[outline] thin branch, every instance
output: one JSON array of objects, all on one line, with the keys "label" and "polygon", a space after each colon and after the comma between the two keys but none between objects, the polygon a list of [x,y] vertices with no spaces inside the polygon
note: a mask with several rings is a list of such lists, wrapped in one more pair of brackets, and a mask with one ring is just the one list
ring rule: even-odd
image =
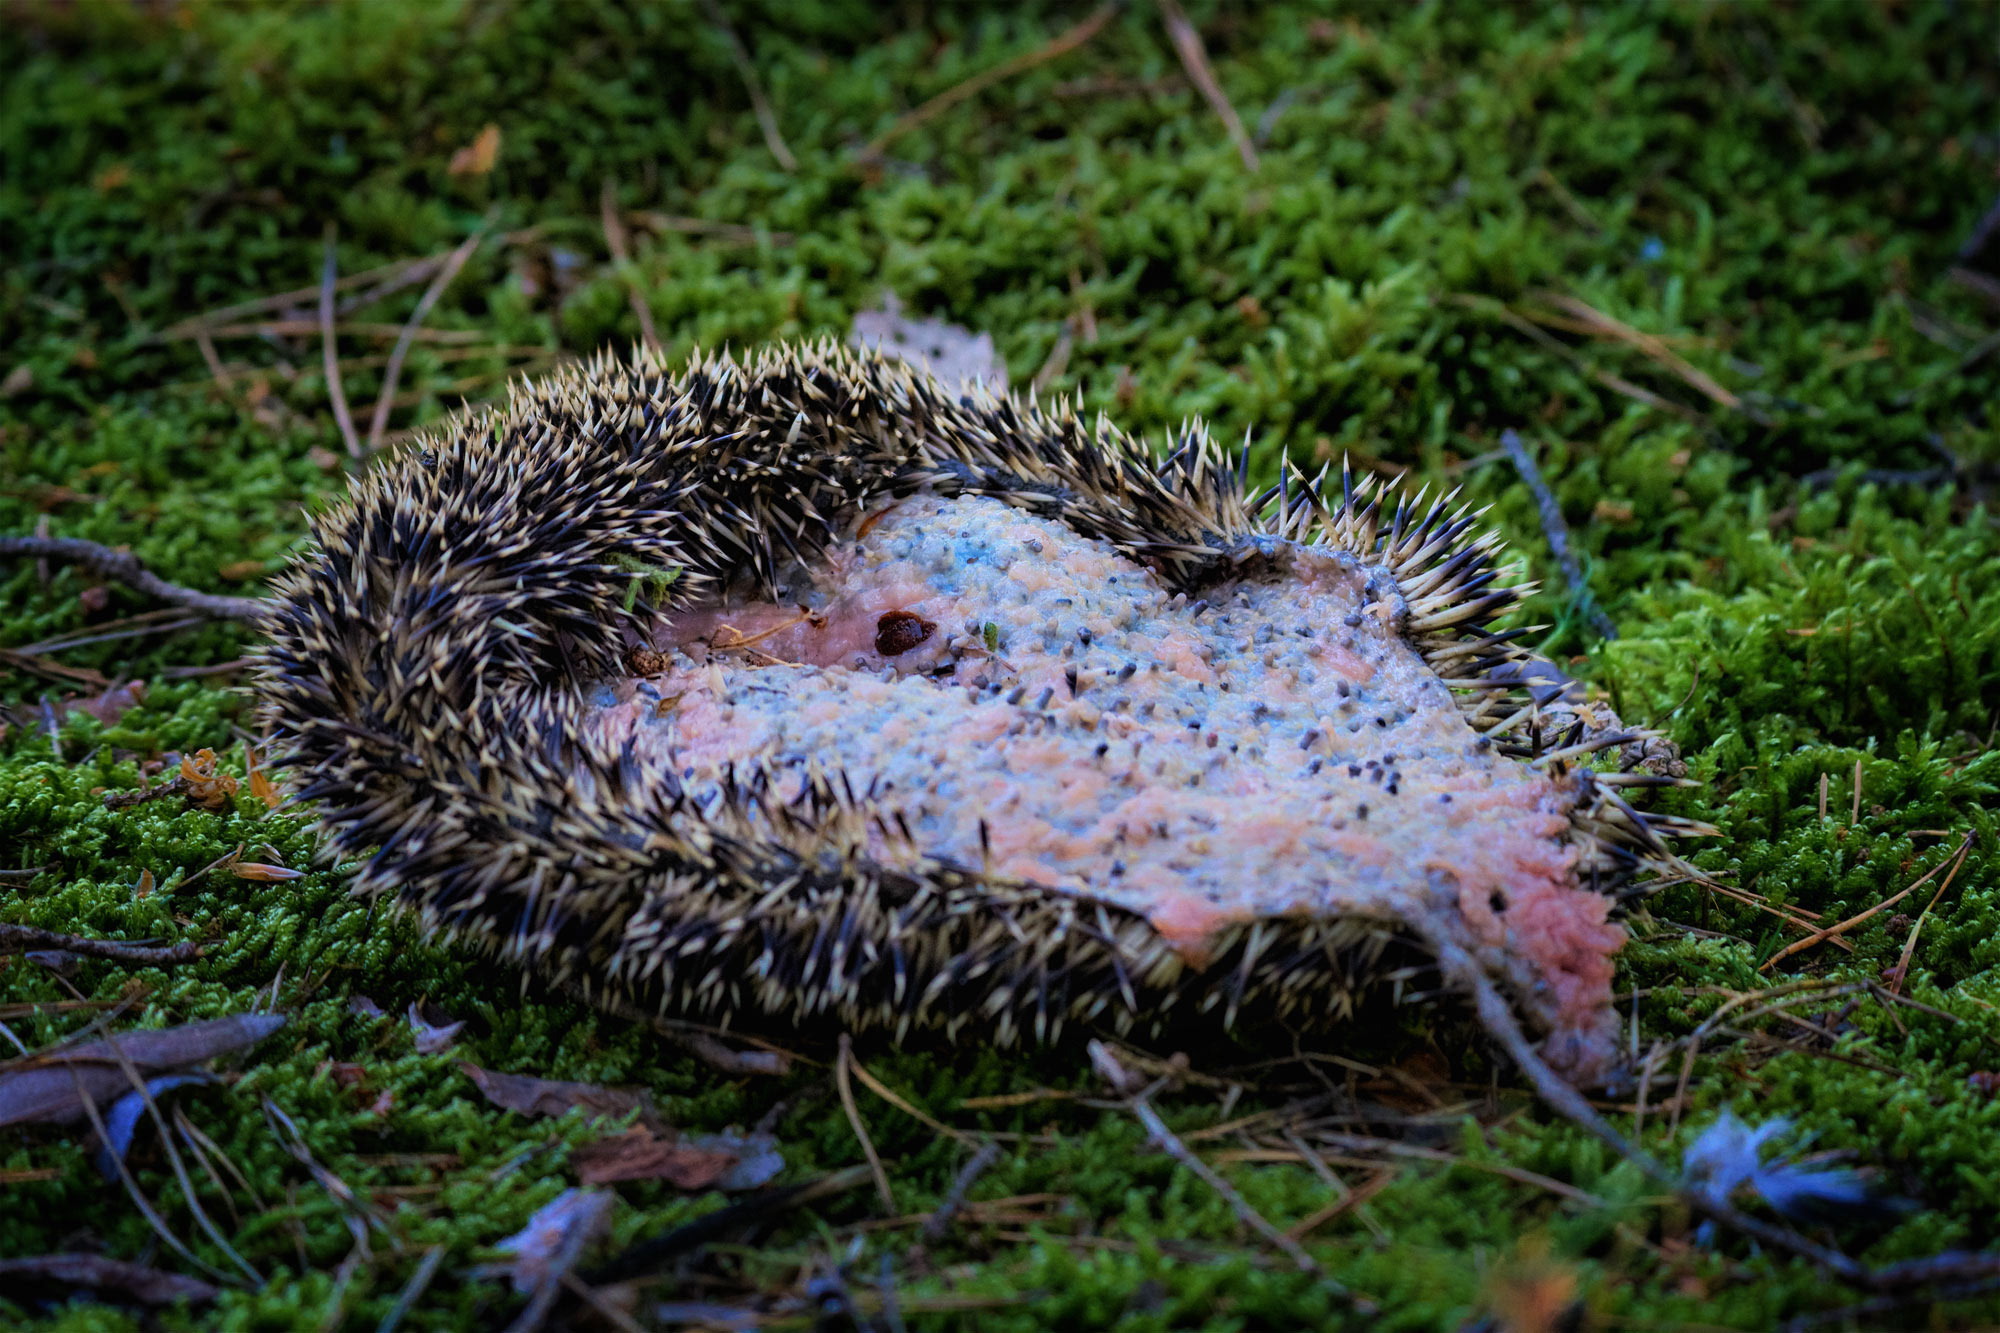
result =
[{"label": "thin branch", "polygon": [[712,22],[720,29],[728,44],[733,61],[746,88],[755,116],[768,148],[784,169],[789,172],[798,170],[798,163],[781,136],[774,113],[765,95],[746,47],[716,0],[703,0],[703,7]]},{"label": "thin branch", "polygon": [[433,1245],[426,1251],[415,1270],[399,1293],[394,1305],[378,1326],[377,1333],[393,1333],[419,1297],[428,1286],[445,1256],[445,1246]]},{"label": "thin branch", "polygon": [[1237,1219],[1293,1261],[1300,1271],[1313,1275],[1345,1299],[1352,1300],[1365,1314],[1373,1309],[1353,1296],[1344,1286],[1328,1276],[1298,1241],[1260,1215],[1242,1195],[1175,1135],[1149,1103],[1150,1087],[1128,1092],[1132,1081],[1104,1042],[1092,1040],[1089,1049],[1093,1064],[1115,1090],[1127,1093],[1123,1102],[1147,1130],[1150,1141],[1217,1193],[1228,1204]]},{"label": "thin branch", "polygon": [[899,118],[861,150],[861,157],[878,158],[890,142],[936,115],[1002,81],[1068,53],[1090,41],[1116,13],[1116,4],[1104,4],[1078,23],[1036,49],[973,76],[931,98]]},{"label": "thin branch", "polygon": [[1169,36],[1188,74],[1223,124],[1247,169],[1255,173],[1260,167],[1259,157],[1239,117],[1216,78],[1207,56],[1201,37],[1176,0],[1158,0]]},{"label": "thin branch", "polygon": [[351,457],[360,460],[364,455],[347,403],[335,338],[335,313],[334,298],[337,276],[336,225],[328,221],[324,235],[324,254],[319,299],[319,323],[323,348],[323,360],[328,392],[339,429]]},{"label": "thin branch", "polygon": [[0,538],[0,558],[51,558],[69,561],[99,576],[114,579],[139,592],[181,605],[214,618],[257,622],[267,612],[268,604],[262,599],[204,593],[167,582],[152,573],[131,553],[116,551],[102,544],[75,538],[21,536]]},{"label": "thin branch", "polygon": [[1599,1139],[1657,1185],[1671,1191],[1694,1210],[1770,1248],[1813,1263],[1842,1280],[1866,1289],[1881,1290],[1981,1277],[2000,1272],[2000,1253],[1956,1251],[1873,1269],[1844,1253],[1748,1215],[1731,1205],[1686,1188],[1682,1180],[1626,1138],[1541,1058],[1520,1028],[1506,1000],[1470,954],[1447,942],[1433,942],[1446,981],[1471,993],[1483,1027],[1517,1065],[1546,1105]]},{"label": "thin branch", "polygon": [[[213,334],[221,324],[267,311],[284,309],[317,298],[319,290],[316,285],[276,293],[221,307],[179,321],[146,340],[150,342],[178,340],[197,336],[198,331],[205,329]],[[379,279],[383,280],[376,289],[342,300],[339,308],[343,311],[360,308],[428,275],[447,257],[441,254],[397,261],[382,267],[352,274],[337,281],[335,290],[346,290]]]},{"label": "thin branch", "polygon": [[101,958],[143,966],[164,966],[192,961],[202,956],[201,945],[187,941],[169,946],[148,946],[112,940],[91,939],[22,925],[0,924],[0,952],[31,949],[60,949],[78,955]]},{"label": "thin branch", "polygon": [[424,292],[391,351],[384,372],[383,381],[372,416],[365,448],[371,454],[379,449],[392,407],[404,360],[417,332],[440,297],[456,277],[484,238],[493,220],[490,213],[474,232],[452,252]]}]

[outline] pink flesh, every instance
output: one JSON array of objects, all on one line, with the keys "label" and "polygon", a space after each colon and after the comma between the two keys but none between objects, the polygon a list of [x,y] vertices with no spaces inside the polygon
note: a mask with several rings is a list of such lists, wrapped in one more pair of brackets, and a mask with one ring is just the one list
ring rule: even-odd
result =
[{"label": "pink flesh", "polygon": [[[673,662],[665,676],[624,684],[595,715],[600,737],[699,787],[728,764],[838,767],[905,817],[925,852],[1138,911],[1197,967],[1231,926],[1261,917],[1354,915],[1450,935],[1506,980],[1551,1030],[1550,1054],[1583,1075],[1609,1060],[1616,1030],[1609,1006],[1612,959],[1625,934],[1607,919],[1608,899],[1578,887],[1566,833],[1572,789],[1480,745],[1442,683],[1395,629],[1396,601],[1385,575],[1344,556],[1284,545],[1258,574],[1208,590],[1203,613],[1107,545],[989,500],[917,497],[898,506],[787,589],[795,605],[743,604],[678,611],[657,645]],[[920,646],[887,660],[874,649],[878,619],[892,610],[917,614],[938,627]],[[987,624],[997,630],[998,652],[983,647]]]}]

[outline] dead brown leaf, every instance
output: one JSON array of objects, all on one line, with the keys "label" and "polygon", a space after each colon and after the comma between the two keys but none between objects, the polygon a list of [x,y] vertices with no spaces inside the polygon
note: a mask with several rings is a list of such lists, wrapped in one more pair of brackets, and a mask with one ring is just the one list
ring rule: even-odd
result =
[{"label": "dead brown leaf", "polygon": [[116,1036],[117,1050],[108,1040],[21,1058],[0,1066],[0,1127],[26,1123],[68,1123],[86,1116],[82,1097],[86,1095],[95,1103],[107,1104],[131,1089],[131,1079],[119,1061],[120,1051],[138,1072],[148,1075],[188,1068],[261,1041],[284,1026],[287,1017],[276,1014],[243,1014],[165,1029],[127,1031]]},{"label": "dead brown leaf", "polygon": [[650,1096],[642,1089],[612,1087],[582,1082],[556,1081],[483,1069],[466,1061],[460,1066],[491,1104],[526,1115],[555,1118],[580,1107],[594,1119],[616,1119],[637,1111],[647,1120],[655,1118]]},{"label": "dead brown leaf", "polygon": [[663,1180],[685,1190],[739,1190],[755,1188],[772,1179],[784,1166],[774,1142],[768,1135],[662,1136],[645,1127],[638,1127],[574,1148],[570,1157],[580,1180],[588,1186],[638,1180]]},{"label": "dead brown leaf", "polygon": [[497,124],[488,123],[471,142],[455,151],[447,167],[448,174],[458,177],[476,177],[488,175],[494,168],[501,142],[501,131]]},{"label": "dead brown leaf", "polygon": [[204,747],[191,756],[183,756],[180,766],[180,776],[185,781],[187,797],[190,803],[217,812],[226,810],[238,791],[238,782],[233,776],[219,771],[217,756],[212,749]]},{"label": "dead brown leaf", "polygon": [[662,1179],[682,1189],[699,1190],[713,1186],[738,1163],[735,1153],[693,1147],[658,1137],[646,1129],[637,1127],[619,1134],[577,1147],[570,1157],[583,1184],[598,1185],[621,1181]]},{"label": "dead brown leaf", "polygon": [[249,784],[253,796],[263,802],[267,809],[276,809],[282,802],[282,797],[260,766],[255,747],[246,745],[245,756]]},{"label": "dead brown leaf", "polygon": [[415,1035],[416,1051],[421,1054],[433,1054],[449,1048],[465,1025],[465,1020],[453,1021],[441,1013],[434,1018],[427,1015],[415,1001],[408,1006],[407,1019]]},{"label": "dead brown leaf", "polygon": [[146,689],[145,682],[136,680],[122,684],[116,684],[97,694],[72,701],[67,704],[69,710],[87,714],[107,727],[115,725],[124,713],[143,702]]}]

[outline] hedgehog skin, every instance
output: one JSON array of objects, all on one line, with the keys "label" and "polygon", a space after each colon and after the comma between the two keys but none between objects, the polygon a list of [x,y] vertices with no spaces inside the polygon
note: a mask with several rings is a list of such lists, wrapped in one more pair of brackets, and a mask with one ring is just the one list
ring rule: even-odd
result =
[{"label": "hedgehog skin", "polygon": [[[1113,427],[983,394],[961,397],[878,358],[828,344],[772,351],[744,364],[712,356],[673,376],[655,362],[599,359],[518,390],[504,413],[459,421],[373,473],[313,524],[316,549],[281,579],[258,672],[266,724],[338,855],[368,855],[356,891],[398,896],[428,927],[622,1007],[629,1003],[726,1022],[738,1014],[955,1033],[970,1024],[1001,1042],[1053,1038],[1066,1023],[1151,1032],[1179,1013],[1254,1014],[1317,1028],[1345,1018],[1364,989],[1408,981],[1423,965],[1423,930],[1380,920],[1264,920],[1230,931],[1204,969],[1189,967],[1138,914],[908,851],[889,864],[866,851],[870,808],[833,773],[816,774],[803,801],[776,802],[768,771],[733,773],[722,808],[696,811],[684,792],[585,742],[585,684],[625,673],[626,650],[656,611],[712,598],[747,574],[770,587],[782,565],[816,554],[869,505],[919,492],[993,497],[1106,541],[1184,591],[1227,574],[1274,537],[1331,544],[1393,571],[1410,606],[1403,635],[1458,692],[1466,720],[1509,750],[1561,771],[1584,754],[1641,738],[1585,703],[1564,703],[1560,736],[1545,735],[1530,658],[1486,625],[1520,600],[1499,566],[1497,541],[1443,499],[1383,505],[1385,489],[1343,481],[1337,498],[1287,467],[1283,485],[1256,497],[1197,425],[1160,461]],[[1617,789],[1672,779],[1581,770],[1571,833],[1588,881],[1608,891],[1661,857],[1676,821],[1635,811]],[[665,606],[631,603],[637,567],[680,569]]]}]

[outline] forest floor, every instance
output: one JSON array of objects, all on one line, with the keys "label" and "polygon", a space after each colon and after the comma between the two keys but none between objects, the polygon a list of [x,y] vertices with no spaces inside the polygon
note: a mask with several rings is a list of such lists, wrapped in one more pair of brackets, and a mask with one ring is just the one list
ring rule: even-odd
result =
[{"label": "forest floor", "polygon": [[[1703,785],[1660,802],[1720,829],[1692,857],[1707,875],[1637,902],[1615,984],[1650,1091],[1602,1109],[1668,1163],[1725,1111],[1871,1174],[1901,1212],[1839,1212],[1809,1234],[1877,1265],[2000,1242],[2000,533],[1986,504],[2000,470],[2000,237],[1982,228],[2000,183],[1996,6],[1850,3],[1791,6],[1191,5],[1202,60],[1173,41],[1174,5],[1052,10],[837,3],[624,6],[575,0],[13,6],[0,40],[0,529],[124,545],[167,580],[254,597],[354,467],[332,408],[318,310],[326,237],[335,237],[335,365],[364,453],[564,359],[655,337],[669,355],[843,331],[882,298],[992,334],[1016,385],[1070,395],[1150,438],[1197,414],[1272,477],[1280,452],[1464,488],[1541,577],[1535,644],[1682,748]],[[169,1136],[142,1125],[118,1174],[100,1174],[87,1125],[0,1127],[0,1261],[94,1252],[205,1283],[179,1304],[106,1276],[74,1301],[20,1267],[0,1277],[0,1322],[15,1328],[476,1328],[514,1319],[524,1299],[479,1269],[544,1206],[603,1169],[605,1122],[503,1109],[467,1069],[647,1090],[657,1119],[690,1134],[762,1133],[787,1182],[831,1181],[784,1200],[653,1179],[611,1184],[605,1230],[576,1272],[745,1198],[756,1222],[652,1265],[645,1282],[551,1289],[566,1325],[1014,1329],[1587,1328],[1954,1327],[2000,1318],[2000,1297],[1911,1289],[1886,1300],[1699,1220],[1580,1130],[1538,1106],[1459,1005],[1409,1005],[1316,1055],[1277,1033],[1197,1052],[1151,1103],[1181,1142],[1322,1270],[1305,1273],[1148,1134],[1073,1049],[1005,1053],[857,1039],[845,1103],[832,1049],[800,1048],[783,1075],[727,1071],[649,1028],[547,997],[347,895],[350,866],[318,864],[310,820],[262,799],[237,624],[191,617],[58,560],[0,562],[0,924],[204,948],[192,962],[0,953],[0,1038],[32,1050],[89,1028],[122,1032],[274,1010],[285,1026],[224,1060],[221,1082],[160,1090]],[[176,796],[109,810],[103,802],[207,748],[242,787],[213,811]],[[1565,515],[1583,586],[1559,568],[1532,489],[1499,438],[1516,429]],[[472,244],[433,306],[373,427],[391,347],[449,252]],[[940,1227],[924,1229],[975,1155],[984,1165]],[[886,1201],[867,1175],[858,1123],[884,1164]]]}]

